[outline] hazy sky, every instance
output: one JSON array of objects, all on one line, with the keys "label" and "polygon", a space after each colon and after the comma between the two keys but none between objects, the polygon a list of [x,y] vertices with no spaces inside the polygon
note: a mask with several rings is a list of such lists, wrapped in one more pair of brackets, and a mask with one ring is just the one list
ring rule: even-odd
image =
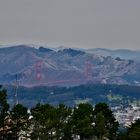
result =
[{"label": "hazy sky", "polygon": [[118,48],[123,48],[140,49],[140,0],[0,0],[0,44],[46,44],[71,46],[82,47],[90,47],[97,48],[95,47]]}]

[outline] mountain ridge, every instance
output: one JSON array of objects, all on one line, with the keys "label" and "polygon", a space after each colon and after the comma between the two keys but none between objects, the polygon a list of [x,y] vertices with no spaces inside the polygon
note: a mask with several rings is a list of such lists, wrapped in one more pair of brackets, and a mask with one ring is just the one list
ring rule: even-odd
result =
[{"label": "mountain ridge", "polygon": [[38,48],[32,46],[24,45],[19,45],[15,46],[11,46],[6,48],[0,48],[0,84],[12,84],[15,80],[15,76],[17,75],[21,85],[29,86],[42,84],[51,85],[58,85],[56,86],[64,85],[68,86],[84,84],[88,82],[94,83],[111,84],[125,84],[140,85],[140,77],[137,75],[140,75],[140,61],[133,60],[120,58],[119,57],[113,58],[112,56],[108,56],[100,55],[96,52],[92,53],[87,51],[77,49],[69,48],[62,49],[56,50],[42,46],[38,46]]}]

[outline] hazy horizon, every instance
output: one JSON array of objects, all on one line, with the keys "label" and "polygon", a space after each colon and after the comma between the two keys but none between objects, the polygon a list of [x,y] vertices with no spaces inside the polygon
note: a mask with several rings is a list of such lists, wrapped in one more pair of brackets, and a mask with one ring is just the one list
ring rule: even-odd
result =
[{"label": "hazy horizon", "polygon": [[81,0],[71,0],[67,1],[63,0],[56,1],[48,0],[26,0],[22,1],[16,0],[8,1],[10,0],[0,0],[0,45],[26,44],[32,44],[54,46],[62,46],[74,48],[96,48],[119,49],[123,49],[140,50],[140,38],[139,40],[140,32],[140,27],[139,29],[140,21],[140,15],[139,17],[140,9],[140,0],[119,0],[115,1],[109,0],[87,0],[89,1]]},{"label": "hazy horizon", "polygon": [[5,45],[7,44],[1,45],[0,43],[0,48],[6,48],[11,47],[15,46],[13,47],[18,46],[16,47],[20,46],[19,47],[23,45],[30,47],[32,47],[38,49],[40,47],[42,47],[56,50],[68,48],[81,50],[85,51],[84,50],[96,49],[100,49],[113,50],[111,51],[115,50],[113,51],[118,50],[125,50],[136,51],[140,51],[140,49],[126,48],[112,48],[98,47],[87,47],[73,46],[68,45],[64,46],[65,45],[59,45],[45,44],[30,44],[24,43],[26,44],[20,43],[18,44],[9,44]]}]

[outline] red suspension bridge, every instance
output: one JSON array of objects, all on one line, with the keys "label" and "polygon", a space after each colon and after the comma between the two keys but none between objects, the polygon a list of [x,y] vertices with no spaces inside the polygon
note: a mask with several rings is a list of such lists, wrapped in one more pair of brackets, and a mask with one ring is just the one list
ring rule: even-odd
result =
[{"label": "red suspension bridge", "polygon": [[48,82],[43,83],[41,82],[42,80],[42,76],[43,78],[42,74],[43,62],[42,60],[38,60],[37,62],[36,60],[35,69],[36,73],[35,74],[36,79],[40,85],[49,85],[47,86],[52,85],[57,85],[70,83],[72,84],[81,83],[85,83],[93,80],[92,77],[93,79],[92,72],[92,67],[93,67],[90,61],[91,60],[87,60],[85,63],[85,73],[84,71],[85,75],[85,78],[83,79],[78,79],[66,80],[68,79],[62,80],[51,80]]}]

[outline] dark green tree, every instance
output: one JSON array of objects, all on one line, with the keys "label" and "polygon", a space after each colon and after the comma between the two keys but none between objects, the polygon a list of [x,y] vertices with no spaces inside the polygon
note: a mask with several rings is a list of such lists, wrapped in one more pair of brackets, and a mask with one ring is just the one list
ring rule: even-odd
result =
[{"label": "dark green tree", "polygon": [[72,110],[71,112],[71,108],[68,107],[63,104],[61,104],[56,108],[57,114],[57,123],[55,127],[56,127],[56,138],[58,139],[62,138],[63,139],[67,139],[67,140],[71,139],[71,131],[70,127],[69,120],[71,116]]},{"label": "dark green tree", "polygon": [[99,112],[98,114],[97,112],[95,123],[96,124],[95,127],[95,133],[97,137],[99,140],[103,140],[105,138],[103,137],[108,137],[108,131],[105,126],[105,119],[103,114],[101,113],[103,112]]},{"label": "dark green tree", "polygon": [[29,127],[29,114],[27,112],[27,108],[20,104],[18,104],[14,106],[10,113],[10,116],[12,121],[11,130],[12,134],[11,135],[11,139],[16,140],[18,140],[20,136],[22,136],[27,137],[27,133],[29,130],[28,131]]},{"label": "dark green tree", "polygon": [[6,120],[7,115],[8,117],[9,104],[7,102],[7,91],[6,90],[1,87],[3,86],[0,86],[0,139],[2,140],[6,139],[6,137],[8,129],[7,130],[5,122]]},{"label": "dark green tree", "polygon": [[140,140],[140,119],[138,119],[135,123],[134,122],[128,130],[128,140]]},{"label": "dark green tree", "polygon": [[120,132],[117,137],[117,140],[129,140],[128,137],[127,132]]},{"label": "dark green tree", "polygon": [[56,108],[55,108],[52,106],[48,104],[43,105],[37,104],[35,108],[33,108],[31,112],[32,112],[33,118],[32,122],[33,124],[33,131],[31,135],[31,139],[36,140],[44,140],[53,139],[55,137],[56,131],[57,117],[57,113]]},{"label": "dark green tree", "polygon": [[80,104],[76,107],[75,107],[71,118],[72,128],[73,133],[75,136],[78,135],[80,136],[80,140],[89,139],[93,136],[93,127],[92,123],[94,122],[92,122],[93,118],[92,120],[93,109],[92,105],[91,105],[87,103],[83,104]]},{"label": "dark green tree", "polygon": [[117,136],[117,140],[140,140],[140,119],[137,119],[139,120],[135,120],[137,121],[131,124],[133,125],[129,126],[131,127],[129,128],[124,132],[119,133],[118,138]]},{"label": "dark green tree", "polygon": [[[116,139],[118,127],[119,125],[114,116],[112,112],[106,103],[99,103],[95,105],[95,108],[93,113],[93,117],[95,124],[95,130],[97,126],[98,130],[97,129],[95,134],[100,140],[101,135],[104,136],[110,140],[114,140]],[[103,130],[103,132],[100,132],[100,130]]]}]

